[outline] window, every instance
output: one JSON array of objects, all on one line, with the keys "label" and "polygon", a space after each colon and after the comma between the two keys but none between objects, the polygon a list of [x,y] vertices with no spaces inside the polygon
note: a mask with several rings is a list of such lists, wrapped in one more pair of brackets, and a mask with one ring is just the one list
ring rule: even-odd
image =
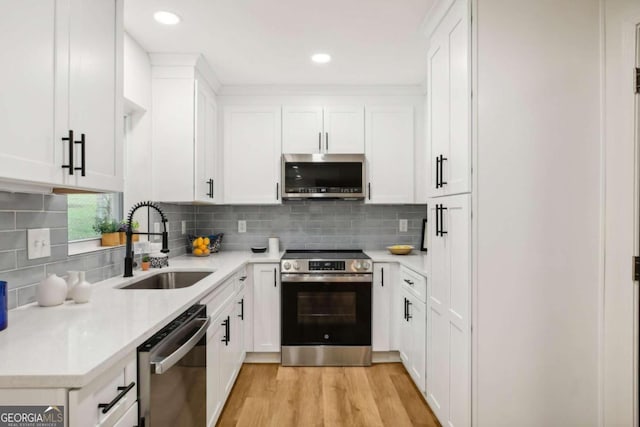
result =
[{"label": "window", "polygon": [[122,193],[108,193],[104,194],[70,194],[67,196],[68,208],[68,238],[69,242],[82,240],[95,239],[100,238],[100,233],[95,231],[93,227],[96,222],[100,220],[110,219],[119,222],[122,220]]}]

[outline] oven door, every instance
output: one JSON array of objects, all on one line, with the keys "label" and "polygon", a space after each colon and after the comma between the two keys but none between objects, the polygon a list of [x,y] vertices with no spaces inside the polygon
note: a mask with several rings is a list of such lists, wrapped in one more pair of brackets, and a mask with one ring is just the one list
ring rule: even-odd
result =
[{"label": "oven door", "polygon": [[282,346],[316,346],[320,345],[337,346],[371,346],[371,301],[372,279],[370,274],[323,274],[282,274],[282,324]]}]

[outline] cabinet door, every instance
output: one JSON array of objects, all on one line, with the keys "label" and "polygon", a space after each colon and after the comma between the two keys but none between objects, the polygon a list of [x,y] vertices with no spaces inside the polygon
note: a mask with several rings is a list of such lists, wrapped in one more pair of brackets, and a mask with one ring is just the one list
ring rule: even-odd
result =
[{"label": "cabinet door", "polygon": [[280,183],[281,129],[281,112],[280,107],[226,107],[224,114],[224,158],[225,162],[224,173],[224,197],[226,203],[247,204],[273,204],[280,203],[279,187]]},{"label": "cabinet door", "polygon": [[254,267],[254,302],[257,301],[260,303],[254,303],[254,352],[280,352],[280,285],[279,264],[256,264]]},{"label": "cabinet door", "polygon": [[223,367],[220,356],[224,344],[223,339],[225,335],[225,328],[220,323],[220,317],[217,317],[207,331],[207,368],[206,372],[207,380],[206,400],[207,404],[207,426],[215,426],[218,417],[222,407],[223,397],[222,381],[221,374]]},{"label": "cabinet door", "polygon": [[63,148],[68,151],[68,143],[64,143],[54,131],[55,92],[57,88],[55,80],[56,52],[56,16],[58,1],[52,0],[14,0],[0,2],[0,26],[2,33],[0,40],[0,59],[5,66],[0,68],[3,85],[0,100],[0,127],[2,134],[0,141],[0,178],[32,181],[45,183],[62,182],[62,159],[55,156],[61,153]]},{"label": "cabinet door", "polygon": [[421,392],[425,392],[426,354],[426,315],[425,304],[414,297],[410,297],[408,311],[411,340],[409,345],[408,370],[417,387]]},{"label": "cabinet door", "polygon": [[372,315],[372,351],[390,351],[391,310],[392,284],[391,264],[381,263],[375,263],[373,273],[373,289],[372,296],[373,300]]},{"label": "cabinet door", "polygon": [[400,338],[398,344],[398,348],[401,359],[407,371],[410,371],[411,344],[412,338],[412,333],[410,321],[408,317],[409,304],[411,295],[405,287],[401,285],[398,299],[399,309],[397,312],[397,316],[400,320],[399,333]]},{"label": "cabinet door", "polygon": [[412,107],[398,106],[400,107],[367,107],[366,116],[366,148],[368,187],[367,203],[414,203],[414,112]]},{"label": "cabinet door", "polygon": [[470,102],[469,33],[468,6],[465,0],[456,0],[440,24],[431,37],[429,42],[427,74],[427,141],[431,172],[430,193],[432,197],[470,192]]},{"label": "cabinet door", "polygon": [[[70,183],[78,187],[114,191],[123,191],[123,94],[122,77],[123,69],[122,0],[70,0],[69,26],[68,103],[69,119],[68,128],[76,132],[75,139],[79,141],[82,133],[85,134],[85,148],[84,164],[86,176],[82,176],[77,171]],[[75,163],[78,168],[82,166],[82,144],[76,144]]]},{"label": "cabinet door", "polygon": [[253,269],[251,268],[244,269],[245,275],[241,274],[239,278],[240,281],[245,284],[245,289],[243,293],[243,305],[244,311],[243,315],[244,335],[244,352],[253,352],[253,321],[254,317],[253,300]]},{"label": "cabinet door", "polygon": [[427,365],[427,375],[429,382],[426,399],[442,423],[455,426],[470,426],[471,370],[470,366],[471,354],[470,311],[471,286],[470,279],[470,195],[457,195],[434,200],[429,207],[429,217],[434,219],[429,222],[431,245],[430,251],[432,279],[428,288],[427,311],[428,344]]},{"label": "cabinet door", "polygon": [[324,107],[324,151],[328,153],[364,153],[365,146],[364,129],[364,108],[360,106],[336,106],[336,107]]},{"label": "cabinet door", "polygon": [[216,190],[216,181],[215,176],[217,156],[216,150],[217,146],[216,142],[217,122],[217,108],[213,93],[208,90],[203,82],[196,80],[196,103],[195,136],[195,167],[194,182],[193,186],[194,190],[194,200],[206,203],[211,203],[216,201],[219,194]]},{"label": "cabinet door", "polygon": [[322,107],[288,106],[284,106],[282,112],[282,122],[283,126],[282,133],[282,151],[286,154],[312,154],[322,152],[323,111]]}]

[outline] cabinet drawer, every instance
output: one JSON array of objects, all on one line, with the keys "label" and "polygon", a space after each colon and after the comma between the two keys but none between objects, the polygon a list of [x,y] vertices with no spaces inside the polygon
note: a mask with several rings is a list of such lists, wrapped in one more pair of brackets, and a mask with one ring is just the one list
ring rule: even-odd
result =
[{"label": "cabinet drawer", "polygon": [[114,424],[114,427],[127,427],[138,426],[138,406],[137,402],[132,406],[131,406],[127,412]]},{"label": "cabinet drawer", "polygon": [[223,307],[226,302],[233,296],[236,291],[235,282],[236,284],[235,275],[226,280],[222,284],[209,294],[203,298],[202,303],[207,305],[207,314],[213,319]]},{"label": "cabinet drawer", "polygon": [[137,385],[136,356],[134,351],[115,366],[86,386],[79,389],[69,391],[69,427],[101,426],[105,427],[115,425],[137,401]]},{"label": "cabinet drawer", "polygon": [[422,302],[426,302],[426,291],[427,293],[426,279],[425,277],[405,267],[401,267],[400,272],[400,283],[405,286]]}]

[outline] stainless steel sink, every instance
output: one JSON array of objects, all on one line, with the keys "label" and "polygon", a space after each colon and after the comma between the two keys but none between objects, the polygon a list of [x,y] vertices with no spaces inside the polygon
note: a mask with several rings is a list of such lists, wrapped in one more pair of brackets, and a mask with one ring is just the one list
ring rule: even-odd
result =
[{"label": "stainless steel sink", "polygon": [[214,272],[209,271],[205,272],[195,272],[173,271],[171,272],[162,272],[145,278],[123,287],[119,289],[175,289],[189,287],[193,285]]}]

